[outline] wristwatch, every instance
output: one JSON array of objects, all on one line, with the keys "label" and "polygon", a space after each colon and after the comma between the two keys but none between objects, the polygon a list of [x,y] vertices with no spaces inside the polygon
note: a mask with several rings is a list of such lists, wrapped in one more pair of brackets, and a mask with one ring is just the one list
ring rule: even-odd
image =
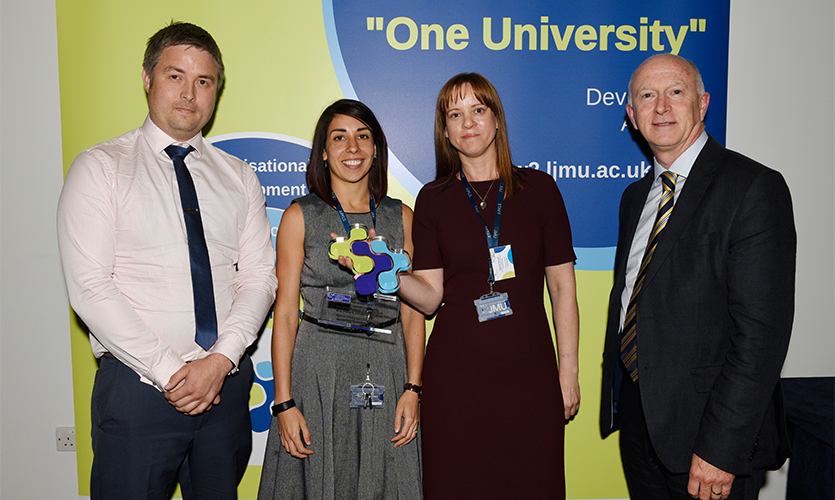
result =
[{"label": "wristwatch", "polygon": [[418,385],[410,383],[406,383],[404,386],[404,392],[408,391],[412,391],[418,394],[419,400],[420,402],[421,390],[422,392],[422,387]]}]

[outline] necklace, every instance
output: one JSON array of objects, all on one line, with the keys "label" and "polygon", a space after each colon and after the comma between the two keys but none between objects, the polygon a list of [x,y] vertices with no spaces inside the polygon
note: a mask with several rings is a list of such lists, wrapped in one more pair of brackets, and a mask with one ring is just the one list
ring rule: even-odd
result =
[{"label": "necklace", "polygon": [[471,185],[471,187],[480,200],[480,203],[478,204],[479,208],[483,210],[486,209],[487,204],[485,200],[491,189],[496,179],[493,179],[487,191],[484,196],[482,196],[475,190],[474,186]]}]

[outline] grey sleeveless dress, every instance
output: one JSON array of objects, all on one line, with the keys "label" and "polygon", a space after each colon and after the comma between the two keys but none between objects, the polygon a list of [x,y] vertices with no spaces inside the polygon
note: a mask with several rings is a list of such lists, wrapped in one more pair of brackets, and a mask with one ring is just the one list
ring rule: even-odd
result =
[{"label": "grey sleeveless dress", "polygon": [[[297,459],[288,454],[281,445],[276,416],[271,422],[258,496],[259,500],[282,499],[422,499],[420,436],[404,447],[394,449],[390,440],[394,435],[394,416],[397,402],[407,381],[406,359],[402,328],[399,322],[389,327],[391,334],[340,333],[302,320],[298,330],[292,364],[292,396],[306,420],[311,433],[313,454],[304,459]],[[328,319],[328,308],[322,306],[326,286],[342,291],[354,289],[353,275],[327,256],[331,232],[342,235],[345,231],[338,213],[314,193],[294,201],[302,208],[305,229],[304,248],[305,256],[301,279],[301,288],[305,313],[317,319]],[[376,228],[378,235],[385,236],[392,249],[403,248],[402,206],[400,201],[385,197],[378,206]],[[372,383],[385,387],[384,408],[364,409],[350,407],[350,386],[364,383],[367,371]],[[350,224],[363,223],[370,229],[375,227],[370,213],[347,214]]]}]

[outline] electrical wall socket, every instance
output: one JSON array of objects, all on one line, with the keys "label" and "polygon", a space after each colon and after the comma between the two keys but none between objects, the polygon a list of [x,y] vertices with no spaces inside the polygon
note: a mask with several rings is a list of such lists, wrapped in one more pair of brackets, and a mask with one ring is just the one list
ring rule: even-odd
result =
[{"label": "electrical wall socket", "polygon": [[57,427],[55,432],[56,438],[56,443],[57,451],[76,451],[76,442],[75,427]]}]

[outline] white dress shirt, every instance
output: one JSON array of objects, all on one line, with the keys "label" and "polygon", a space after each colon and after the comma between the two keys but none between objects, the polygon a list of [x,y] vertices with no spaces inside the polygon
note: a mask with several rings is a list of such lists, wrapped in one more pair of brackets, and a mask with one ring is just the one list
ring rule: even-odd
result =
[{"label": "white dress shirt", "polygon": [[[236,367],[246,348],[254,341],[274,299],[277,282],[274,270],[275,258],[262,188],[254,172],[246,163],[216,148],[199,134],[184,144],[173,140],[147,117],[142,127],[81,152],[70,167],[59,201],[57,226],[60,252],[71,305],[89,329],[92,348],[97,358],[107,351],[137,372],[143,381],[161,390],[183,364],[218,352],[231,360]],[[195,322],[188,242],[174,166],[164,149],[173,143],[196,148],[185,159],[197,192],[211,266],[218,321],[218,341],[206,352],[195,341]]]},{"label": "white dress shirt", "polygon": [[[621,299],[621,309],[620,324],[622,329],[631,296],[654,224],[657,217],[660,202],[663,192],[663,188],[660,176],[666,169],[654,158],[654,180],[647,197],[630,247],[626,270],[626,280]],[[708,139],[707,133],[703,131],[696,141],[675,160],[670,166],[669,171],[677,175],[674,197],[674,205],[682,191],[694,163]]]}]

